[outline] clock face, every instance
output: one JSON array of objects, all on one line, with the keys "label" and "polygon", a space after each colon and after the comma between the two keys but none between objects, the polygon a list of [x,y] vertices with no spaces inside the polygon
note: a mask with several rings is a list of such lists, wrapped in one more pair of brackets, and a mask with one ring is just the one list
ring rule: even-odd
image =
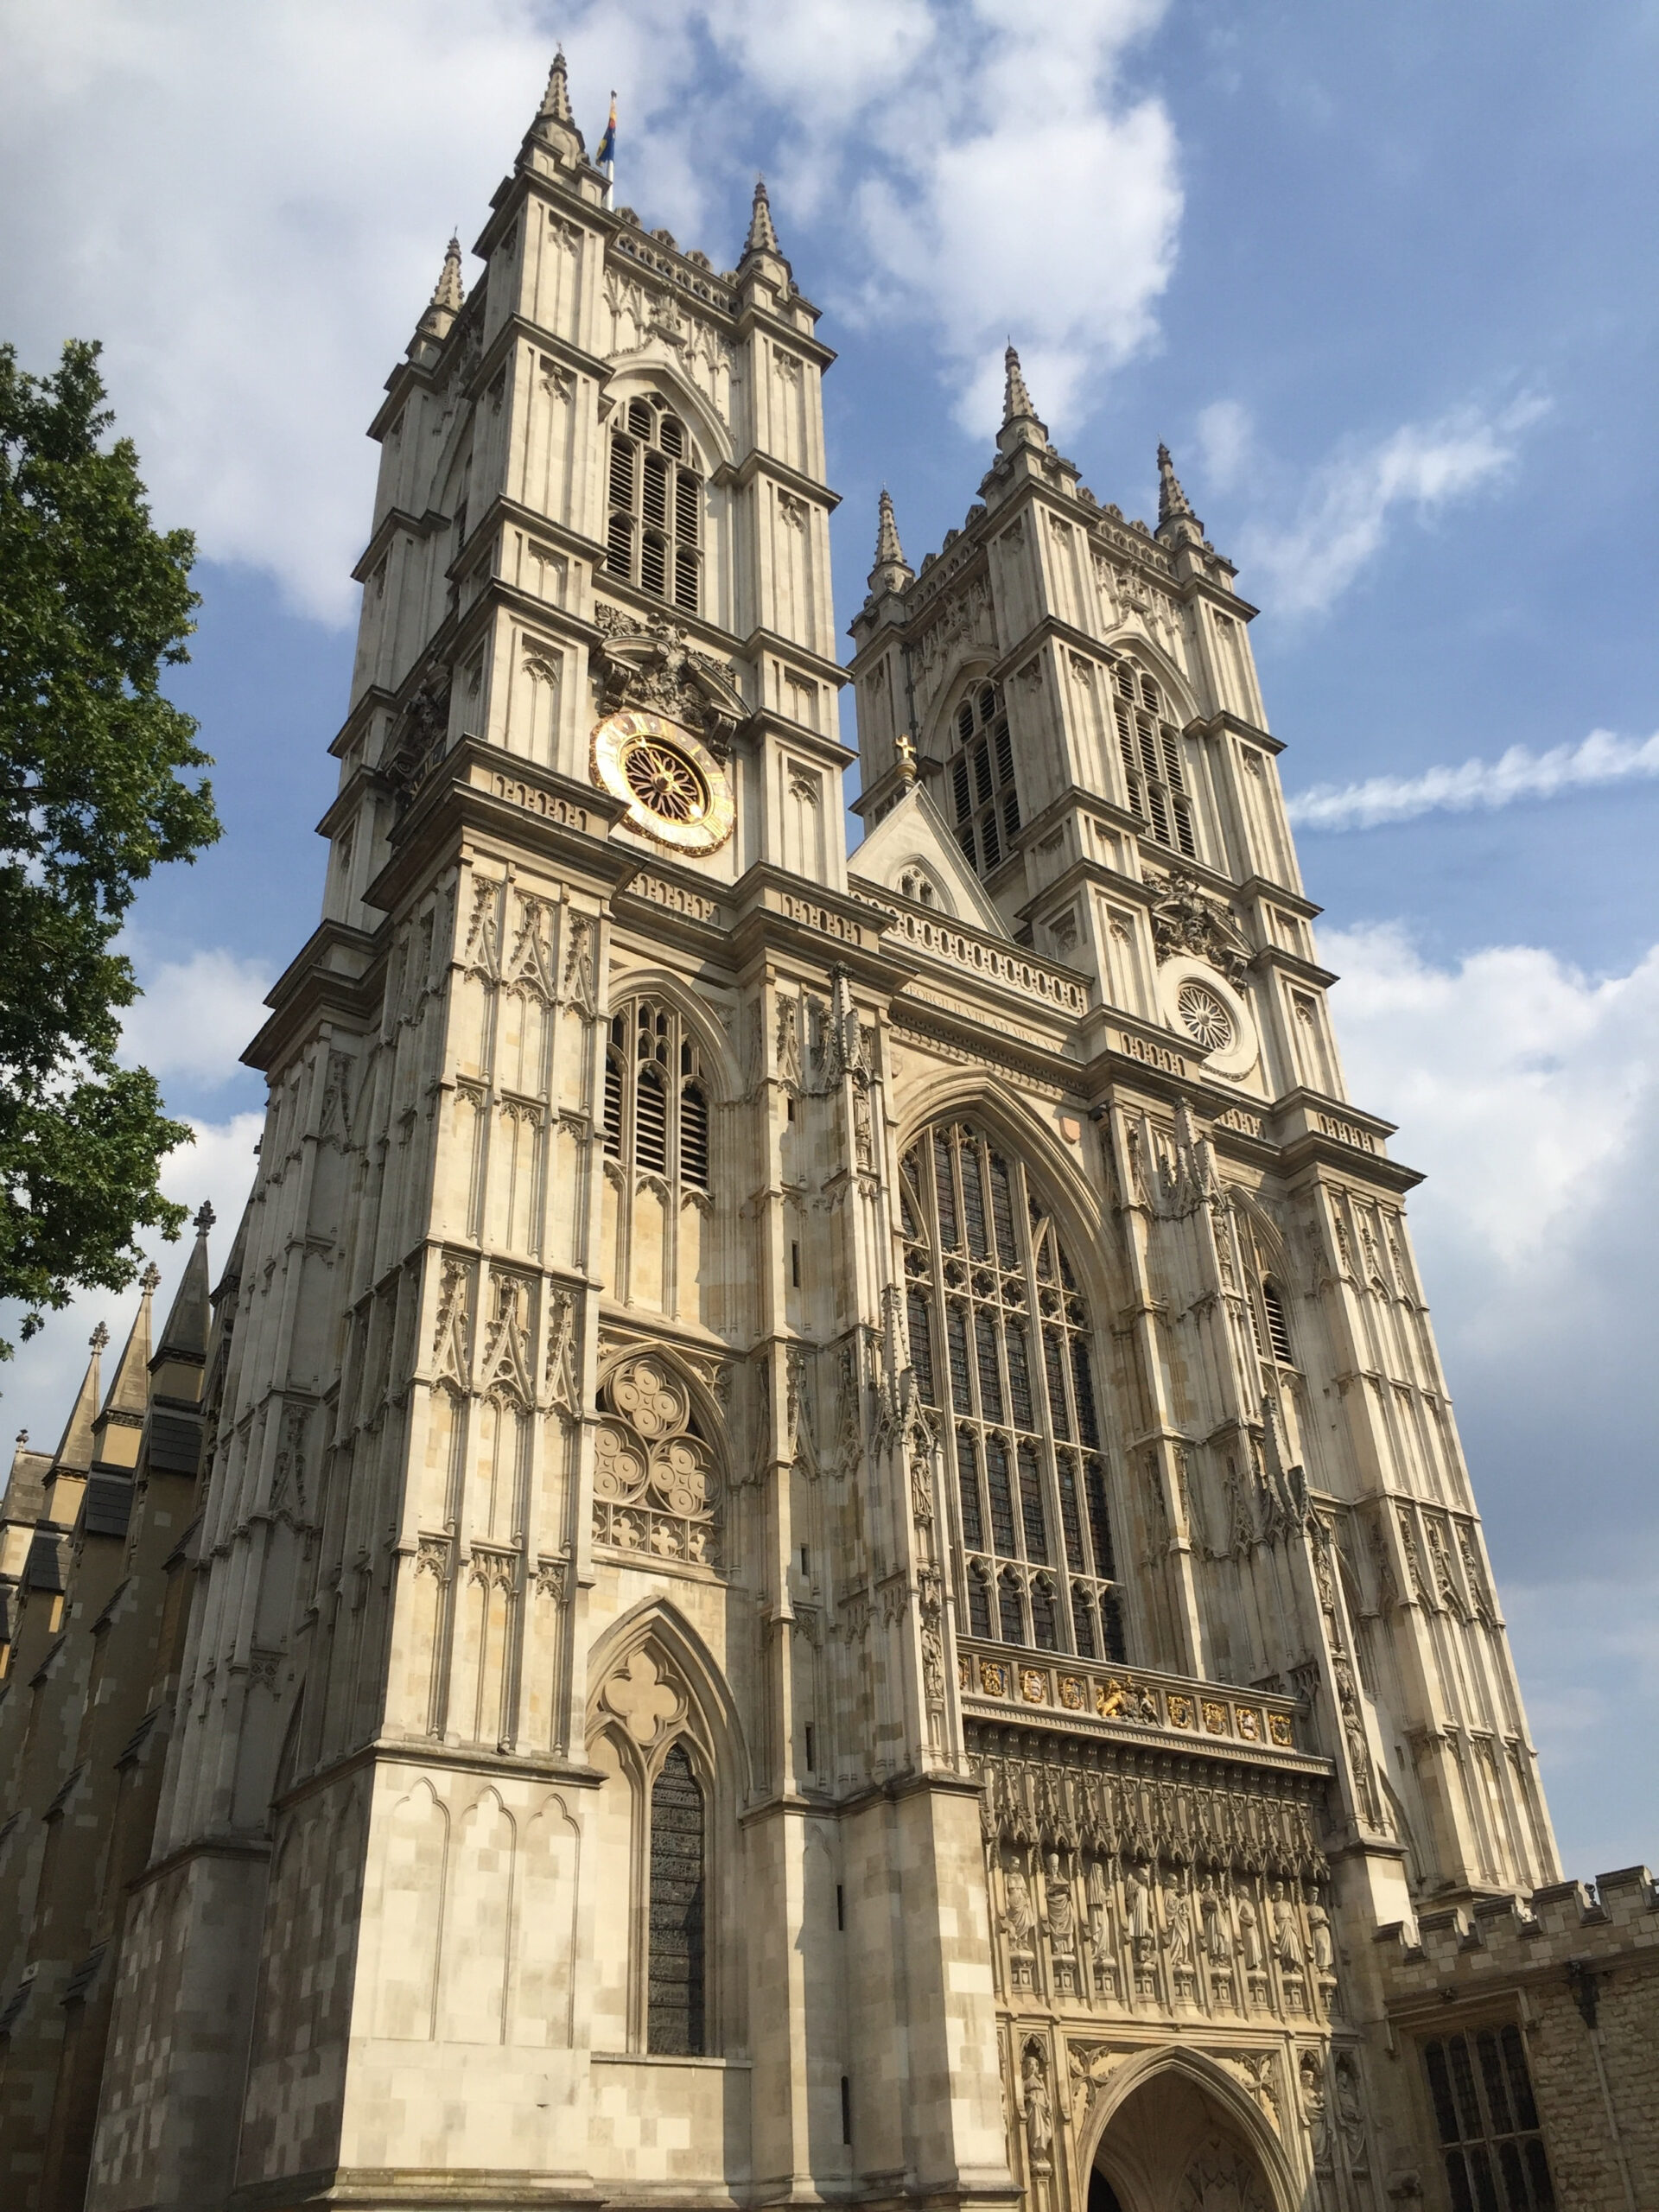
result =
[{"label": "clock face", "polygon": [[734,802],[727,777],[707,747],[683,727],[650,712],[629,709],[612,715],[594,729],[592,743],[592,772],[598,785],[627,804],[626,824],[664,846],[685,853],[707,853],[720,848],[731,835],[734,819]]}]

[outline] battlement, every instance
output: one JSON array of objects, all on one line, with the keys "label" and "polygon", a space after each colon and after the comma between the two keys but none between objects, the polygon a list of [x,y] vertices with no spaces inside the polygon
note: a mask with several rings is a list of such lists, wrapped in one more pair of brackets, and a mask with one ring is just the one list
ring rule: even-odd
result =
[{"label": "battlement", "polygon": [[1618,1965],[1659,1962],[1659,1886],[1645,1865],[1601,1874],[1591,1888],[1575,1879],[1542,1886],[1523,1900],[1505,1897],[1479,1900],[1468,1912],[1455,1906],[1420,1914],[1415,1942],[1402,1923],[1391,1923],[1377,1931],[1385,1988],[1391,2004],[1427,1998],[1468,1997],[1559,1968],[1596,1971]]}]

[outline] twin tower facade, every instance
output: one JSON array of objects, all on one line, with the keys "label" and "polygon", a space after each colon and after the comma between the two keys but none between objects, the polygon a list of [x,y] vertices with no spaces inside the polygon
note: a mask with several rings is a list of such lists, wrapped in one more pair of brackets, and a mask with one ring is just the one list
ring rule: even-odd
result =
[{"label": "twin tower facade", "polygon": [[[1048,438],[1010,353],[1005,425],[967,519],[912,573],[887,505],[855,638],[863,841],[847,853],[817,321],[780,250],[763,192],[735,271],[613,210],[571,118],[562,64],[476,246],[484,273],[464,299],[456,248],[372,427],[382,454],[321,921],[278,984],[250,1056],[270,1083],[257,1181],[207,1322],[206,1264],[122,1468],[34,1467],[58,1588],[15,1561],[2,1750],[33,1808],[9,1836],[2,2154],[8,2203],[143,2207],[898,2204],[1039,2212],[1376,2212],[1414,2194],[1460,2207],[1506,2158],[1543,2205],[1550,2163],[1516,2012],[1423,2043],[1379,1930],[1532,1894],[1560,1872],[1494,1587],[1401,1208],[1414,1179],[1344,1089],[1239,596],[1167,463],[1155,530],[1098,504]],[[97,1567],[103,1636],[130,1635],[125,1671],[75,1661]],[[75,1503],[124,1478],[118,1536]],[[115,1745],[96,1683],[135,1704]]]}]

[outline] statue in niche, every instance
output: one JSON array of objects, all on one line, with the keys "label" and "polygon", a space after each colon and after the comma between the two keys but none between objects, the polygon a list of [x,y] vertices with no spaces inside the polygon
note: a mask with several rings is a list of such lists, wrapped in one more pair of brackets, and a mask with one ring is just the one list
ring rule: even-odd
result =
[{"label": "statue in niche", "polygon": [[1110,1892],[1103,1864],[1096,1860],[1090,1863],[1088,1872],[1088,1904],[1091,1943],[1096,1952],[1106,1952],[1112,1945]]},{"label": "statue in niche", "polygon": [[1033,2043],[1027,2044],[1022,2063],[1022,2090],[1026,2126],[1033,2172],[1046,2173],[1050,2167],[1049,2154],[1053,2138],[1052,2110],[1045,2064],[1039,2046]]},{"label": "statue in niche", "polygon": [[1283,1882],[1275,1882],[1272,1886],[1269,1897],[1272,1918],[1272,1946],[1274,1955],[1282,1971],[1288,1974],[1300,1976],[1304,1967],[1303,1951],[1294,1905],[1287,1896]]},{"label": "statue in niche", "polygon": [[1166,1942],[1171,1968],[1178,1972],[1190,1971],[1192,1961],[1193,1937],[1191,1895],[1172,1876],[1166,1883],[1164,1895]]},{"label": "statue in niche", "polygon": [[1001,1923],[1003,1933],[1012,1950],[1024,1952],[1033,1948],[1037,1919],[1025,1875],[1018,1866],[1012,1866],[1005,1872],[1005,1907]]},{"label": "statue in niche", "polygon": [[1126,1878],[1129,1930],[1137,1964],[1145,1964],[1152,1955],[1154,1946],[1151,1886],[1147,1871],[1137,1861],[1128,1867]]},{"label": "statue in niche", "polygon": [[1051,1950],[1057,1955],[1074,1955],[1077,1947],[1075,1904],[1069,1879],[1063,1874],[1058,1853],[1050,1853],[1046,1861],[1047,1877],[1045,1898]]},{"label": "statue in niche", "polygon": [[1205,1875],[1199,1895],[1203,1951],[1213,1965],[1223,1967],[1230,1962],[1233,1953],[1232,1940],[1227,1926],[1224,1901],[1220,1895],[1213,1875]]},{"label": "statue in niche", "polygon": [[1241,1896],[1237,1907],[1238,1941],[1247,1973],[1258,1975],[1263,1969],[1264,1961],[1255,1911],[1248,1896]]}]

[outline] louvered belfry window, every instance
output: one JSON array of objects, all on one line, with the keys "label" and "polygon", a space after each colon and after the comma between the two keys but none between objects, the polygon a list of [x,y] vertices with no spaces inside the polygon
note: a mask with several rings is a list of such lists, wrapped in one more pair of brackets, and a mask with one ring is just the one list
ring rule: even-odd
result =
[{"label": "louvered belfry window", "polygon": [[683,1744],[676,1744],[668,1752],[652,1790],[650,1807],[650,1872],[647,2049],[653,2054],[701,2056],[705,2051],[705,1850],[703,1794]]},{"label": "louvered belfry window", "polygon": [[623,1006],[612,1019],[605,1068],[603,1138],[606,1153],[625,1165],[702,1189],[708,1189],[709,1175],[709,1109],[698,1045],[673,1008],[644,997]]},{"label": "louvered belfry window", "polygon": [[1167,718],[1171,702],[1154,679],[1127,660],[1119,660],[1115,670],[1115,717],[1130,807],[1158,842],[1188,857],[1197,857],[1183,740]]},{"label": "louvered belfry window", "polygon": [[1005,704],[998,688],[988,682],[970,690],[958,706],[954,724],[957,749],[948,764],[946,780],[959,845],[969,862],[982,877],[988,877],[1011,855],[1020,823],[1011,736]]},{"label": "louvered belfry window", "polygon": [[654,395],[630,398],[611,433],[607,460],[607,512],[606,569],[687,612],[698,612],[703,514],[702,480],[696,470],[695,452],[683,424]]},{"label": "louvered belfry window", "polygon": [[1052,1221],[1021,1166],[970,1122],[933,1128],[905,1155],[899,1187],[910,1355],[921,1396],[938,1414],[961,1536],[958,1599],[969,1634],[1020,1645],[1121,1660],[1126,1656],[1122,1611],[1112,1541],[1109,1475],[1095,1386],[1091,1334],[1083,1295]]}]

